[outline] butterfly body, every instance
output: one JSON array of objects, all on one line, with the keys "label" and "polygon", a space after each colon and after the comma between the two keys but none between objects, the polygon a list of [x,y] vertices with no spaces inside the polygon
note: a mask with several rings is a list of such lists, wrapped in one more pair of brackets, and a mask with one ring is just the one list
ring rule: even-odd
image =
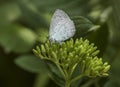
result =
[{"label": "butterfly body", "polygon": [[65,12],[61,10],[57,9],[53,15],[51,23],[50,28],[49,38],[51,42],[57,42],[61,43],[61,42],[66,40],[73,36],[75,33],[75,26],[73,22]]}]

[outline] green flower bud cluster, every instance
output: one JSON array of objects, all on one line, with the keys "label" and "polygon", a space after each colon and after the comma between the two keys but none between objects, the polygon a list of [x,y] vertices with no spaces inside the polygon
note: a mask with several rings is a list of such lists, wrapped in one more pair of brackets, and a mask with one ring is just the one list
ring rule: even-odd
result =
[{"label": "green flower bud cluster", "polygon": [[91,45],[88,40],[83,40],[81,37],[80,39],[76,39],[75,41],[72,39],[68,40],[70,41],[63,42],[60,44],[56,42],[57,43],[52,43],[49,41],[46,42],[46,43],[36,47],[36,49],[33,49],[33,52],[42,59],[45,59],[51,61],[57,65],[62,71],[65,77],[67,74],[67,76],[71,76],[73,73],[75,69],[78,64],[81,64],[81,68],[80,68],[82,72],[85,76],[93,77],[98,76],[105,76],[109,75],[107,73],[110,68],[110,66],[107,62],[103,63],[102,59],[97,57],[97,55],[99,52],[100,51],[96,49],[98,48],[92,43]]},{"label": "green flower bud cluster", "polygon": [[84,59],[82,62],[82,73],[85,73],[83,74],[90,77],[103,76],[108,76],[108,73],[107,73],[110,68],[110,64],[109,66],[107,62],[103,63],[101,58],[99,58],[96,56],[93,58],[91,57],[87,57],[85,61]]}]

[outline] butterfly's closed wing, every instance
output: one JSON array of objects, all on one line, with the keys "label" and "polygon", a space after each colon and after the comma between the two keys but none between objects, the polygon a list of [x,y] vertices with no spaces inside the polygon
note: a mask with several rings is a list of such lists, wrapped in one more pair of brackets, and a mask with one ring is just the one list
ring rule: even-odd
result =
[{"label": "butterfly's closed wing", "polygon": [[52,18],[51,24],[50,27],[50,39],[51,41],[55,41],[60,42],[68,39],[74,35],[75,33],[75,26],[73,22],[69,17],[64,11],[57,9],[59,10],[56,10]]}]

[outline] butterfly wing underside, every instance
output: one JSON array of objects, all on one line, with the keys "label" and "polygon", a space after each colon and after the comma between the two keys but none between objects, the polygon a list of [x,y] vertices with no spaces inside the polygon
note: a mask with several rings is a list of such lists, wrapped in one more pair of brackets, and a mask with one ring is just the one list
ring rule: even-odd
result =
[{"label": "butterfly wing underside", "polygon": [[50,35],[49,33],[50,37],[50,40],[53,41],[61,42],[68,39],[74,35],[75,33],[75,26],[73,22],[65,12],[61,10],[57,9],[53,15],[51,22],[50,29]]}]

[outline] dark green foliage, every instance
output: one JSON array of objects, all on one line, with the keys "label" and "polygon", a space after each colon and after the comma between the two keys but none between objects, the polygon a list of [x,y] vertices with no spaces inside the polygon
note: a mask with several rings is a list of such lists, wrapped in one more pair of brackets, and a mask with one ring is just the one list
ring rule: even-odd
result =
[{"label": "dark green foliage", "polygon": [[[98,48],[100,51],[100,53],[98,57],[102,57],[103,61],[107,61],[110,63],[111,67],[110,74],[108,78],[98,78],[92,79],[86,78],[86,77],[77,82],[73,84],[73,87],[119,87],[120,85],[120,67],[119,69],[120,63],[119,64],[120,58],[120,6],[120,0],[0,0],[0,87],[46,87],[46,86],[50,87],[51,82],[48,77],[45,71],[48,66],[51,67],[56,68],[50,61],[47,67],[43,65],[46,61],[42,62],[39,58],[37,59],[33,55],[32,50],[37,43],[41,44],[45,43],[48,38],[49,34],[49,26],[51,18],[52,15],[56,8],[57,9],[61,9],[65,11],[75,23],[77,31],[74,37],[73,36],[74,39],[82,37],[89,40],[90,42],[95,44]],[[59,83],[60,83],[64,84],[64,80],[61,76],[57,77],[59,70],[55,71],[51,73],[55,76],[55,74],[57,78],[55,79],[58,83],[58,79],[59,77],[61,79]],[[39,72],[40,74],[35,77],[34,76],[34,75],[26,71],[26,70],[34,72]],[[76,67],[75,75],[73,75],[73,77],[77,75],[77,74],[81,72]],[[51,87],[57,87],[57,85],[52,85]],[[19,66],[20,66],[24,69],[23,70],[18,67]],[[15,64],[15,63],[19,65],[17,66]],[[98,25],[100,26],[98,29]],[[14,60],[16,61],[14,64]],[[78,85],[83,85],[81,86]]]}]

